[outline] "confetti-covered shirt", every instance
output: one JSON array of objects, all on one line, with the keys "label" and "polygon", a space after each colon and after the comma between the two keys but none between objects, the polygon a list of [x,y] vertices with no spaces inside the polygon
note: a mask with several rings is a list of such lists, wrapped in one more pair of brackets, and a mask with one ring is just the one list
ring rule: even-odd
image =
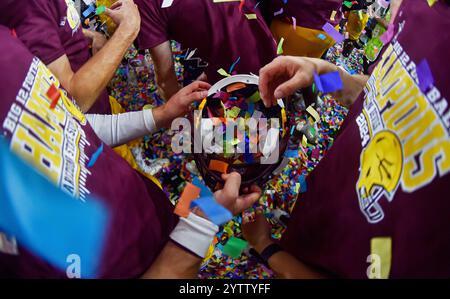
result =
[{"label": "confetti-covered shirt", "polygon": [[195,56],[209,63],[206,73],[210,83],[214,83],[223,78],[216,70],[222,68],[227,72],[232,71],[243,74],[253,73],[258,74],[260,68],[273,60],[276,56],[276,44],[256,5],[256,1],[252,0],[245,1],[245,5],[241,6],[240,1],[216,3],[210,0],[192,0],[174,1],[170,7],[162,8],[163,0],[136,0],[135,2],[139,7],[142,20],[141,28],[138,38],[139,48],[146,49],[153,48],[168,40],[175,40],[181,43],[182,49],[197,49]]},{"label": "confetti-covered shirt", "polygon": [[450,200],[450,111],[448,105],[450,94],[450,74],[448,65],[449,33],[442,29],[450,27],[450,6],[443,1],[439,1],[431,7],[424,1],[404,1],[395,22],[393,38],[383,53],[358,101],[354,104],[334,145],[307,179],[307,192],[300,195],[287,230],[282,240],[284,247],[299,259],[332,275],[355,278],[450,277]]}]

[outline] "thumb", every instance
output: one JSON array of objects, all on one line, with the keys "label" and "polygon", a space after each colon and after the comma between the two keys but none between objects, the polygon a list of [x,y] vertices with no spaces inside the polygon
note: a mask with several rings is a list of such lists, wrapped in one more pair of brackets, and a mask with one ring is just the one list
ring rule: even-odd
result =
[{"label": "thumb", "polygon": [[239,191],[241,183],[241,175],[236,172],[232,172],[234,173],[227,174],[223,174],[222,177],[223,178],[225,182],[223,190],[223,194],[227,199],[230,198],[234,199],[238,198],[239,194]]},{"label": "thumb", "polygon": [[299,89],[310,85],[310,81],[309,83],[304,74],[296,73],[296,75],[287,81],[278,86],[275,90],[274,95],[276,99],[278,99],[290,96],[290,95],[294,94],[295,91]]}]

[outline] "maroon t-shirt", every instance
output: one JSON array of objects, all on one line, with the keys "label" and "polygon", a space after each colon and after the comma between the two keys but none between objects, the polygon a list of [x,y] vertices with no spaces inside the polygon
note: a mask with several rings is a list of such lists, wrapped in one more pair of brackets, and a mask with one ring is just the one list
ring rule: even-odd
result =
[{"label": "maroon t-shirt", "polygon": [[342,18],[342,9],[343,0],[291,0],[284,2],[284,0],[271,0],[271,10],[275,18],[285,19],[292,22],[292,17],[295,17],[297,26],[320,30],[327,22],[335,26],[339,23]]},{"label": "maroon t-shirt", "polygon": [[[31,0],[27,5],[27,15],[15,29],[18,36],[32,53],[35,55],[47,65],[64,55],[67,55],[73,72],[77,72],[91,57],[88,41],[83,35],[80,17],[74,5],[72,0]],[[107,90],[105,89],[90,110],[89,113],[110,114],[111,112]]]},{"label": "maroon t-shirt", "polygon": [[[300,196],[293,213],[292,218],[282,243],[287,250],[301,260],[340,277],[367,278],[368,267],[374,265],[373,252],[378,253],[380,265],[386,263],[381,271],[391,278],[406,277],[450,277],[450,175],[450,112],[447,101],[450,97],[450,72],[448,66],[449,33],[443,29],[450,27],[450,6],[440,1],[430,8],[426,1],[404,1],[395,23],[395,35],[372,74],[364,92],[352,108],[334,145],[307,180],[308,191]],[[423,59],[427,60],[435,82],[423,91],[419,88],[418,74],[423,74],[417,67]]]},{"label": "maroon t-shirt", "polygon": [[[223,78],[216,71],[221,68],[228,72],[232,64],[240,57],[240,61],[236,65],[234,69],[237,73],[251,73],[258,74],[260,68],[273,60],[276,56],[276,44],[258,9],[255,9],[256,1],[252,0],[247,0],[241,11],[239,10],[240,2],[215,3],[211,0],[192,0],[174,1],[169,8],[161,8],[163,0],[136,0],[135,2],[139,7],[142,20],[141,28],[138,38],[139,49],[146,49],[152,48],[170,39],[180,42],[183,48],[197,49],[196,55],[209,63],[206,73],[209,82],[214,83]],[[248,19],[246,15],[256,14],[258,19]]]},{"label": "maroon t-shirt", "polygon": [[[80,200],[89,200],[90,196],[98,198],[110,209],[110,222],[103,255],[99,257],[100,263],[100,276],[108,278],[124,278],[137,277],[144,273],[154,261],[165,244],[178,219],[172,212],[173,208],[166,196],[156,185],[141,176],[110,148],[105,145],[103,151],[94,165],[90,169],[86,166],[94,152],[100,147],[101,142],[87,122],[84,116],[64,93],[55,109],[50,110],[50,99],[45,95],[51,83],[59,87],[58,81],[38,58],[34,57],[17,38],[13,38],[6,27],[0,26],[0,82],[0,96],[0,133],[9,141],[11,149],[63,190]],[[5,253],[0,242],[0,277],[65,277],[65,271],[57,270],[19,245],[19,255],[12,255]]]}]

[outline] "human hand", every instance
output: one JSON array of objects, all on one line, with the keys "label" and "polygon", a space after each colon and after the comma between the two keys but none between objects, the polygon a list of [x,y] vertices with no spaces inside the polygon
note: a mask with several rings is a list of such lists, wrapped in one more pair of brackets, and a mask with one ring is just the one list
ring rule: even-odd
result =
[{"label": "human hand", "polygon": [[214,195],[216,202],[220,204],[229,210],[233,215],[237,215],[253,205],[261,196],[262,192],[260,188],[253,184],[250,188],[244,188],[244,195],[239,195],[239,192],[241,184],[241,177],[239,173],[234,172],[229,174],[223,174],[222,177],[225,182],[223,189],[215,192]]},{"label": "human hand", "polygon": [[269,107],[276,103],[276,100],[290,96],[297,90],[303,88],[311,86],[314,81],[314,73],[321,74],[337,71],[338,67],[324,60],[320,59],[304,57],[284,56],[279,56],[270,63],[261,69],[259,75],[259,86],[261,97],[265,105]]},{"label": "human hand", "polygon": [[153,114],[156,125],[158,128],[170,126],[171,122],[177,118],[182,116],[188,113],[192,107],[191,104],[197,101],[207,97],[208,93],[208,89],[211,87],[208,83],[200,81],[196,81],[185,87],[180,90],[173,96],[163,105],[153,109]]},{"label": "human hand", "polygon": [[135,4],[133,0],[119,0],[113,4],[110,8],[106,8],[105,13],[108,16],[118,25],[118,30],[123,30],[126,35],[131,37],[134,40],[137,36],[139,32],[141,23],[141,19],[137,5]]},{"label": "human hand", "polygon": [[241,229],[244,237],[255,250],[260,253],[268,246],[274,242],[271,238],[271,227],[264,216],[259,210],[256,214],[254,221],[250,221],[246,222],[241,225]]}]

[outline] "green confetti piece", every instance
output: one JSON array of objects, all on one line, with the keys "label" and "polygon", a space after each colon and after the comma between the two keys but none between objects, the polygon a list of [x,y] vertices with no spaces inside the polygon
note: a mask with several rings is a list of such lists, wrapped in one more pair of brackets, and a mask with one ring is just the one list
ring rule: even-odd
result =
[{"label": "green confetti piece", "polygon": [[100,15],[104,13],[106,11],[106,7],[102,5],[102,6],[97,7],[96,11],[96,15]]},{"label": "green confetti piece", "polygon": [[284,38],[282,37],[279,42],[278,45],[277,50],[277,54],[279,55],[283,54],[283,48]]},{"label": "green confetti piece", "polygon": [[223,253],[235,259],[240,257],[243,251],[247,248],[248,244],[248,242],[244,240],[237,238],[233,236],[228,241],[223,248]]},{"label": "green confetti piece", "polygon": [[343,3],[346,7],[351,8],[353,4],[351,1],[344,1],[344,3]]},{"label": "green confetti piece", "polygon": [[253,95],[248,98],[251,102],[255,103],[259,101],[260,99],[261,101],[261,99],[259,91],[256,91]]},{"label": "green confetti piece", "polygon": [[231,109],[228,109],[226,112],[226,117],[229,118],[233,118],[233,119],[238,117],[241,110],[239,107],[236,106]]}]

